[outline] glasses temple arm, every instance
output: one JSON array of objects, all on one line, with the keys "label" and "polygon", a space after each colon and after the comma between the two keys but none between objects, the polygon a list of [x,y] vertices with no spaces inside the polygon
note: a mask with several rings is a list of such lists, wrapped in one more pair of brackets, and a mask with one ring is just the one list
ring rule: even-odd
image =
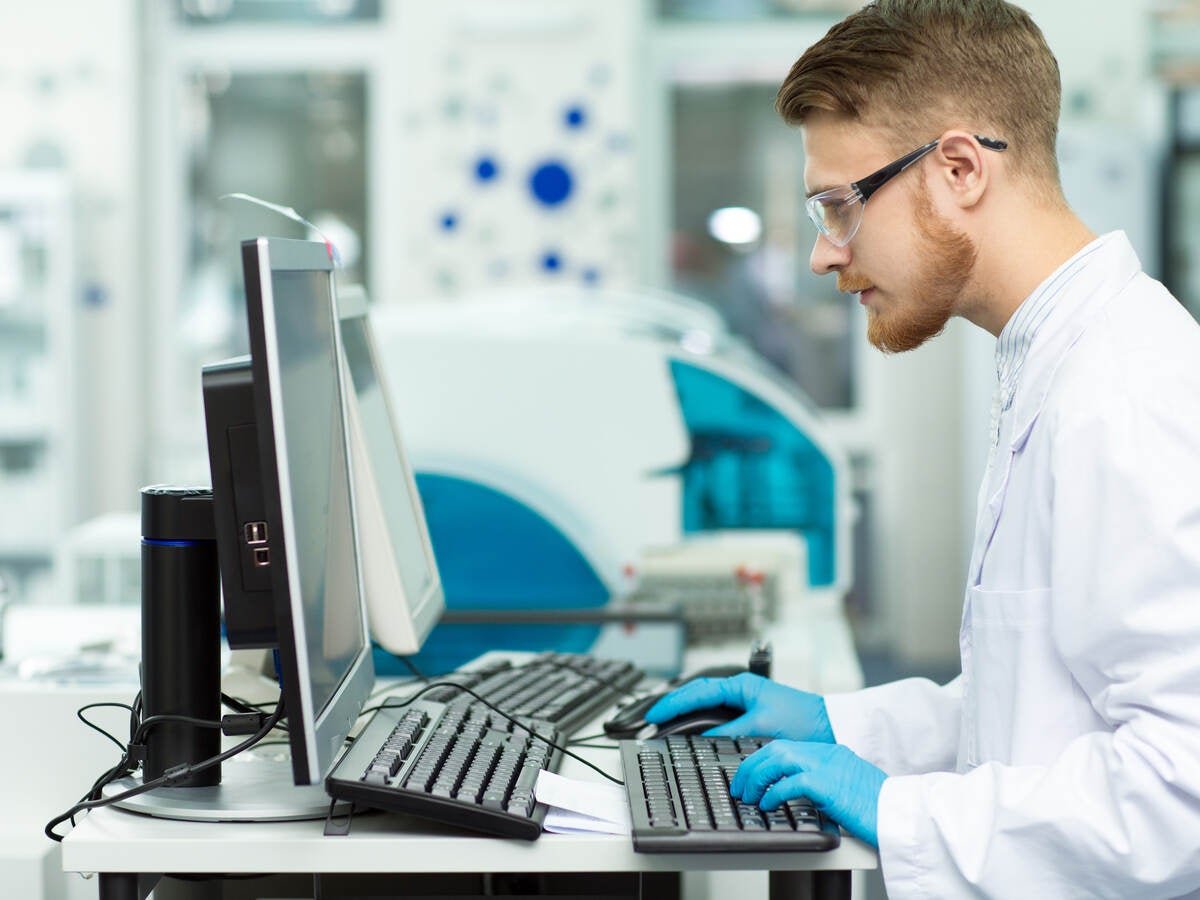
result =
[{"label": "glasses temple arm", "polygon": [[850,185],[860,195],[860,202],[865,203],[873,193],[890,180],[923,157],[937,146],[938,140],[936,139],[900,158],[879,170]]}]

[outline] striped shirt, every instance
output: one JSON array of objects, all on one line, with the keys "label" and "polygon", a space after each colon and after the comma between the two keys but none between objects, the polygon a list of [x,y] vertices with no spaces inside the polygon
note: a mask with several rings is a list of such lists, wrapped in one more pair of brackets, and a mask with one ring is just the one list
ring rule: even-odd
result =
[{"label": "striped shirt", "polygon": [[1000,410],[1006,411],[1011,407],[1025,360],[1037,334],[1053,309],[1057,298],[1063,293],[1086,266],[1089,259],[1107,243],[1103,239],[1092,241],[1061,266],[1026,298],[1003,328],[996,345],[995,362],[999,388],[998,399]]}]

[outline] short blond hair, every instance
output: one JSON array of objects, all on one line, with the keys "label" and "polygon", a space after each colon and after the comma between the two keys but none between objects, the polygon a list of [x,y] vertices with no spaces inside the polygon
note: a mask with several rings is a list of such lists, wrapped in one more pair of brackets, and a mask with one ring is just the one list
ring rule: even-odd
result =
[{"label": "short blond hair", "polygon": [[898,154],[926,142],[948,128],[963,127],[1010,143],[1006,155],[1014,172],[1059,184],[1056,145],[1061,96],[1059,67],[1041,32],[1027,12],[1003,0],[876,0],[834,26],[796,61],[777,94],[776,109],[789,124],[802,124],[813,109],[845,114],[864,124],[881,127],[894,137]]}]

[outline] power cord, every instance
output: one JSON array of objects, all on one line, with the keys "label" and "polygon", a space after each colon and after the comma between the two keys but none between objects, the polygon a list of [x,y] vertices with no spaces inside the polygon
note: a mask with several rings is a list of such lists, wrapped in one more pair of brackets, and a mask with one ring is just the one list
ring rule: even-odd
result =
[{"label": "power cord", "polygon": [[[193,775],[218,765],[258,743],[270,734],[284,716],[285,710],[282,695],[272,713],[252,713],[260,719],[258,728],[244,741],[218,754],[196,763],[185,763],[169,768],[160,776],[135,787],[108,797],[102,797],[103,788],[119,778],[132,774],[144,760],[146,746],[141,742],[151,727],[166,722],[181,722],[207,728],[222,728],[222,723],[185,716],[165,715],[152,716],[142,721],[137,721],[142,707],[140,692],[130,708],[131,714],[131,739],[129,745],[124,747],[120,761],[97,779],[89,790],[75,805],[46,824],[43,832],[51,839],[60,843],[64,837],[53,830],[67,819],[75,826],[75,816],[82,812],[118,803],[160,787],[171,786]],[[96,705],[124,706],[124,704],[90,704],[79,712]],[[83,719],[92,728],[100,729]]]},{"label": "power cord", "polygon": [[[142,696],[139,691],[131,705],[114,702],[88,704],[76,711],[80,720],[115,743],[123,753],[118,763],[99,777],[85,795],[70,809],[48,822],[44,830],[49,839],[61,842],[64,838],[52,829],[69,819],[73,827],[78,813],[123,801],[159,787],[169,786],[216,765],[261,742],[275,729],[287,730],[281,723],[286,717],[282,695],[271,714],[260,711],[255,704],[221,693],[221,701],[236,712],[217,721],[172,714],[160,714],[141,720]],[[145,760],[145,736],[153,726],[171,722],[203,728],[220,728],[225,735],[250,734],[248,739],[221,753],[200,762],[175,766],[149,782],[110,797],[102,797],[103,788],[117,779],[133,773]],[[360,715],[386,708],[404,708],[434,688],[449,687],[469,695],[482,705],[549,746],[576,760],[612,782],[623,786],[625,782],[535,730],[534,726],[504,711],[472,689],[453,681],[431,681],[408,658],[397,656],[425,686],[399,703],[387,700],[382,704],[364,709]],[[124,708],[130,712],[130,742],[125,746],[114,736],[85,717],[83,712],[100,707]],[[565,669],[600,683],[625,696],[635,696],[634,692],[612,681],[559,661],[552,661],[553,666]],[[597,735],[567,742],[577,746]],[[608,750],[610,746],[586,745]]]},{"label": "power cord", "polygon": [[135,715],[134,707],[130,704],[126,704],[118,702],[97,702],[88,704],[76,711],[77,718],[87,726],[111,740],[120,749],[122,753],[126,752],[126,745],[110,733],[87,718],[83,713],[96,708],[121,708],[129,711],[131,716]]}]

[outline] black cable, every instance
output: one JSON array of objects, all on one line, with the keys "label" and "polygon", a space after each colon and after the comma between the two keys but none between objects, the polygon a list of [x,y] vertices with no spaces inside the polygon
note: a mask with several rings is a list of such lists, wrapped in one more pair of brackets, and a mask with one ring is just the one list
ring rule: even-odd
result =
[{"label": "black cable", "polygon": [[150,717],[142,721],[138,726],[131,739],[131,743],[139,744],[144,742],[145,734],[152,727],[160,724],[173,722],[192,725],[196,727],[214,729],[221,729],[222,723],[218,720],[207,720],[188,716],[169,714],[158,714]]},{"label": "black cable", "polygon": [[607,733],[602,732],[592,735],[587,735],[575,737],[571,739],[570,743],[574,744],[583,743],[581,742],[610,738]]},{"label": "black cable", "polygon": [[258,703],[253,703],[221,692],[220,697],[223,704],[236,712],[247,713],[255,713],[262,712],[265,707],[269,707],[276,703],[276,700],[265,701]]},{"label": "black cable", "polygon": [[[168,769],[159,777],[135,787],[109,797],[89,799],[114,778],[108,777],[128,762],[128,753],[119,764],[99,779],[87,796],[68,810],[49,821],[44,828],[44,833],[53,841],[60,842],[64,839],[53,830],[56,826],[69,819],[74,825],[74,818],[79,812],[103,807],[129,799],[159,787],[172,785],[183,779],[216,766],[251,747],[267,736],[284,714],[284,702],[281,696],[274,712],[269,715],[260,729],[244,741],[216,755],[197,763],[181,764]],[[139,728],[155,720],[162,720],[168,717],[155,716],[143,722]],[[170,717],[174,719],[186,719],[190,717]]]},{"label": "black cable", "polygon": [[85,717],[83,713],[93,708],[106,707],[112,707],[126,709],[133,713],[133,705],[116,702],[96,702],[84,706],[76,711],[77,718],[90,728],[110,739],[124,753],[127,748],[114,736]]},{"label": "black cable", "polygon": [[416,679],[424,683],[428,683],[431,679],[422,673],[409,657],[397,655],[396,658],[409,669]]},{"label": "black cable", "polygon": [[413,694],[398,702],[386,702],[372,710],[402,708],[408,706],[424,694],[438,687],[452,687],[474,697],[478,702],[528,733],[534,738],[544,741],[549,746],[559,750],[564,754],[580,762],[614,783],[624,786],[625,782],[611,775],[584,758],[574,753],[566,747],[553,741],[534,730],[534,726],[527,724],[520,719],[502,710],[473,690],[455,682],[439,682],[435,681],[424,686]]},{"label": "black cable", "polygon": [[[104,786],[117,779],[133,772],[135,768],[127,751],[117,764],[98,777],[89,790],[79,801],[96,799],[100,796]],[[73,828],[75,824],[74,812],[69,817]]]}]

